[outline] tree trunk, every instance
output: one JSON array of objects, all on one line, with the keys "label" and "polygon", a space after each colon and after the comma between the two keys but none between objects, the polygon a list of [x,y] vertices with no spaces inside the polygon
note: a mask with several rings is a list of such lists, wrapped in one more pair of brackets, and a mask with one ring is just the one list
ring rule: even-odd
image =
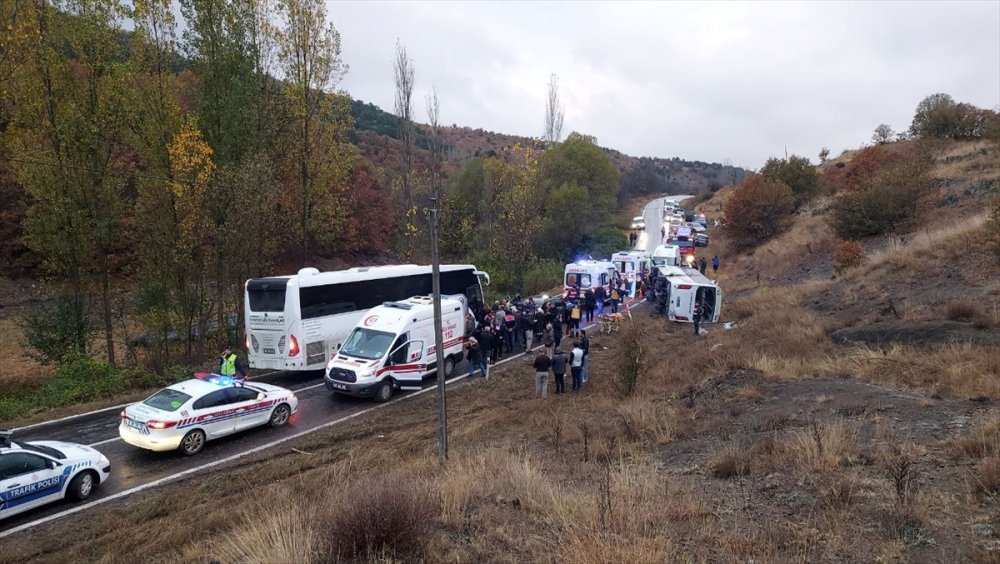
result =
[{"label": "tree trunk", "polygon": [[108,363],[112,366],[116,366],[113,332],[113,318],[111,301],[110,282],[109,270],[107,253],[104,249],[100,249],[98,255],[101,281],[102,303],[102,314],[104,326]]}]

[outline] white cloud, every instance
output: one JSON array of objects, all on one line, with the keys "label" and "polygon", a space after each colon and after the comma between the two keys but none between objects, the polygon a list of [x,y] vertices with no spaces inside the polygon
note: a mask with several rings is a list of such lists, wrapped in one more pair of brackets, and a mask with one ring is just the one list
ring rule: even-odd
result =
[{"label": "white cloud", "polygon": [[354,96],[393,111],[392,60],[397,37],[405,44],[416,65],[416,117],[424,118],[424,97],[435,84],[441,103],[442,122],[530,136],[542,134],[545,91],[550,73],[558,73],[566,107],[566,131],[577,130],[597,137],[602,144],[631,154],[718,161],[727,158],[749,167],[759,167],[768,156],[789,152],[814,157],[824,145],[835,152],[865,143],[880,122],[904,131],[919,100],[938,91],[984,108],[1000,105],[1000,2],[763,3],[720,3],[328,2],[330,16],[343,38],[343,56],[352,68],[341,86]]}]

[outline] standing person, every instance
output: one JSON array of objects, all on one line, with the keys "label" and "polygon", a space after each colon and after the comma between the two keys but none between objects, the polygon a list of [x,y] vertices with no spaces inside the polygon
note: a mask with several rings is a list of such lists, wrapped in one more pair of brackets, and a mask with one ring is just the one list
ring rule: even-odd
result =
[{"label": "standing person", "polygon": [[[534,361],[533,365],[535,372],[535,397],[547,398],[547,389],[549,369],[552,365],[552,361],[543,349]],[[557,393],[560,393],[557,386]]]},{"label": "standing person", "polygon": [[495,337],[492,332],[492,328],[487,325],[480,334],[478,341],[478,345],[484,364],[486,368],[484,376],[488,380],[489,374],[489,367],[492,362]]},{"label": "standing person", "polygon": [[562,308],[555,308],[555,316],[553,326],[554,344],[557,349],[560,345],[563,336],[564,312]]},{"label": "standing person", "polygon": [[583,384],[587,382],[589,378],[589,352],[590,342],[584,329],[581,333],[580,347],[583,352],[582,379]]},{"label": "standing person", "polygon": [[695,302],[692,318],[693,323],[694,327],[694,333],[696,336],[700,334],[699,326],[701,318],[701,306],[699,302]]},{"label": "standing person", "polygon": [[583,384],[582,371],[584,353],[580,346],[579,342],[573,342],[573,348],[570,354],[570,364],[572,379],[572,388],[574,392],[579,391]]},{"label": "standing person", "polygon": [[606,291],[603,285],[597,287],[594,294],[595,302],[596,307],[598,316],[602,315],[607,295]]},{"label": "standing person", "polygon": [[582,310],[579,302],[573,304],[572,308],[570,311],[570,322],[571,334],[577,337],[580,329],[580,322],[582,315]]},{"label": "standing person", "polygon": [[535,341],[541,343],[542,341],[542,336],[545,331],[546,324],[545,320],[545,316],[542,308],[538,308],[534,314],[533,329]]},{"label": "standing person", "polygon": [[700,258],[699,266],[699,270],[702,275],[706,274],[707,266],[707,262],[704,256]]},{"label": "standing person", "polygon": [[504,348],[504,313],[502,309],[497,309],[494,314],[493,335],[493,362],[495,363],[502,359]]},{"label": "standing person", "polygon": [[474,376],[477,370],[481,371],[483,377],[485,378],[488,373],[488,368],[485,362],[483,352],[476,337],[470,336],[466,343],[466,347],[468,350],[468,359],[470,367],[470,376]]},{"label": "standing person", "polygon": [[232,378],[236,378],[237,373],[240,375],[238,379],[246,379],[247,375],[246,369],[236,354],[232,352],[231,347],[226,346],[223,350],[218,360],[220,375]]},{"label": "standing person", "polygon": [[717,255],[713,256],[711,264],[712,264],[713,272],[716,276],[720,265],[720,261],[719,257]]},{"label": "standing person", "polygon": [[526,352],[530,351],[533,345],[534,329],[534,317],[533,312],[529,309],[525,308],[525,309],[521,316],[521,330],[523,333],[523,337]]},{"label": "standing person", "polygon": [[509,354],[513,353],[514,337],[517,324],[516,318],[514,314],[515,310],[511,307],[504,316],[504,339],[507,353]]},{"label": "standing person", "polygon": [[620,296],[619,291],[617,284],[615,284],[611,290],[610,300],[612,311],[612,313],[617,313],[618,309],[618,301]]},{"label": "standing person", "polygon": [[595,294],[592,289],[588,288],[584,294],[584,310],[586,314],[586,320],[589,324],[593,321],[595,305]]},{"label": "standing person", "polygon": [[568,360],[565,354],[561,349],[557,347],[551,361],[551,366],[555,381],[556,387],[556,394],[560,394],[564,393],[564,379]]},{"label": "standing person", "polygon": [[553,348],[555,345],[555,341],[553,325],[547,323],[543,333],[542,340],[544,347],[547,349]]}]

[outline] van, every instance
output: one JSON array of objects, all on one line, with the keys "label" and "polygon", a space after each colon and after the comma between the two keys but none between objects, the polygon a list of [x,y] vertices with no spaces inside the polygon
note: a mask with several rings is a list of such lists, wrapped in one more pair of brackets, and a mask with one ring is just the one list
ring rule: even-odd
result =
[{"label": "van", "polygon": [[661,269],[666,266],[681,266],[681,261],[679,249],[676,245],[659,245],[654,250],[651,257],[651,265]]},{"label": "van", "polygon": [[[389,401],[397,389],[414,390],[421,388],[423,378],[436,372],[437,368],[434,323],[433,300],[425,295],[401,301],[384,303],[369,310],[358,323],[337,353],[328,363],[324,380],[327,389],[335,393],[360,397],[372,397],[378,402]],[[444,363],[444,377],[449,378],[464,355],[466,309],[460,300],[452,298],[441,298]]]},{"label": "van", "polygon": [[621,273],[622,278],[627,281],[630,296],[635,297],[637,289],[636,281],[642,277],[644,272],[648,271],[650,264],[650,256],[644,251],[622,251],[612,254],[611,261],[614,265],[616,270]]},{"label": "van", "polygon": [[588,289],[594,290],[601,285],[607,290],[616,268],[612,262],[596,260],[579,260],[565,266],[564,279],[564,294],[577,284],[582,294]]},{"label": "van", "polygon": [[702,275],[697,270],[677,267],[665,267],[660,270],[660,274],[666,277],[669,282],[667,289],[668,294],[667,299],[668,306],[667,311],[668,319],[679,322],[693,323],[694,305],[699,302],[703,305],[701,323],[717,323],[721,312],[722,298],[722,289],[713,282]]}]

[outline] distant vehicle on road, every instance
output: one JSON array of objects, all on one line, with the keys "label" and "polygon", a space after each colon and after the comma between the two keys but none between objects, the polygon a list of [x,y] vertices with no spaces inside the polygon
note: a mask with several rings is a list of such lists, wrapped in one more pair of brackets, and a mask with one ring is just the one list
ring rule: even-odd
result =
[{"label": "distant vehicle on road", "polygon": [[66,498],[80,502],[90,497],[99,485],[110,478],[111,464],[105,456],[91,447],[59,441],[12,441],[10,431],[0,431],[0,519]]},{"label": "distant vehicle on road", "polygon": [[645,230],[645,222],[643,216],[637,216],[632,219],[631,228],[633,230]]},{"label": "distant vehicle on road", "polygon": [[709,236],[703,233],[699,233],[695,235],[695,245],[698,247],[707,247],[709,244]]},{"label": "distant vehicle on road", "polygon": [[[385,402],[391,399],[396,389],[420,389],[423,378],[437,372],[433,301],[428,296],[419,296],[397,302],[388,302],[369,311],[353,330],[338,353],[327,366],[324,385],[332,392],[361,397],[371,397],[378,402]],[[463,360],[465,337],[465,306],[457,299],[441,299],[442,329],[445,379],[451,377],[457,364]]]},{"label": "distant vehicle on road", "polygon": [[284,426],[297,410],[298,399],[290,390],[258,382],[240,382],[224,376],[200,373],[196,378],[174,384],[157,392],[145,400],[127,407],[121,413],[119,434],[123,441],[134,446],[157,452],[179,450],[186,455],[194,455],[200,452],[208,441],[259,426],[268,425],[272,427]]},{"label": "distant vehicle on road", "polygon": [[[345,339],[368,310],[385,302],[404,300],[414,296],[426,296],[432,293],[431,266],[396,265],[392,266],[363,267],[331,272],[321,272],[314,268],[304,268],[295,275],[253,279],[246,281],[245,304],[246,347],[249,367],[295,371],[322,370],[343,344]],[[482,304],[483,300],[481,281],[489,285],[489,275],[472,265],[441,265],[441,295],[458,297],[468,305]]]}]

